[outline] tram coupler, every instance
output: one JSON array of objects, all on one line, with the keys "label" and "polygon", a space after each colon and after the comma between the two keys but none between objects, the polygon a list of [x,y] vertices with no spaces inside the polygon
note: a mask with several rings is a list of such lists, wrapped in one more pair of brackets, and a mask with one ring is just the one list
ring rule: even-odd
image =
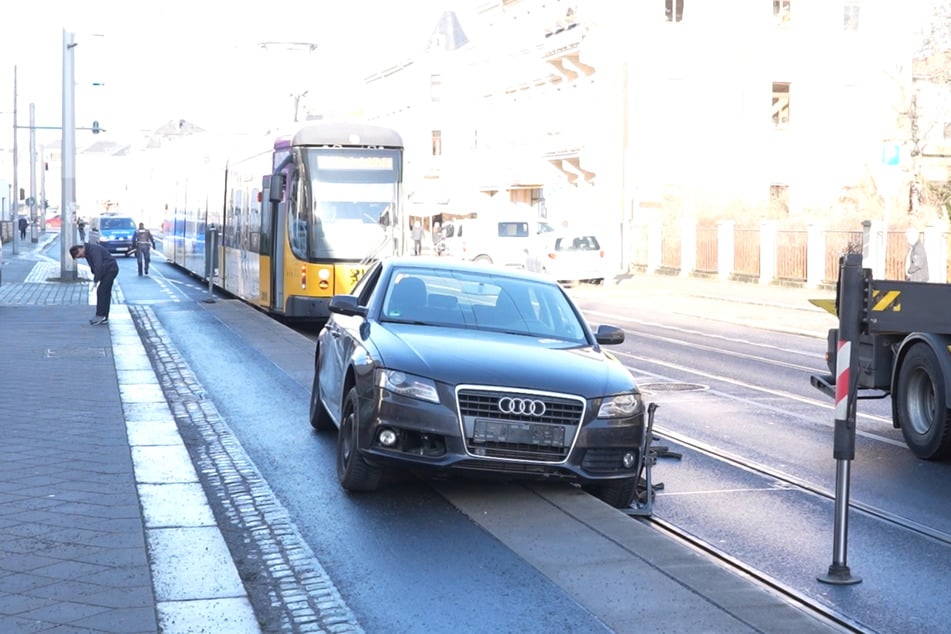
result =
[{"label": "tram coupler", "polygon": [[[652,469],[657,459],[657,453],[653,445],[653,428],[655,413],[658,405],[652,402],[648,406],[648,419],[643,441],[640,450],[642,458],[641,468],[638,474],[638,486],[634,501],[629,509],[625,511],[628,515],[648,517],[652,515],[652,507],[655,489],[652,479]],[[660,484],[655,488],[659,489],[664,487]]]}]

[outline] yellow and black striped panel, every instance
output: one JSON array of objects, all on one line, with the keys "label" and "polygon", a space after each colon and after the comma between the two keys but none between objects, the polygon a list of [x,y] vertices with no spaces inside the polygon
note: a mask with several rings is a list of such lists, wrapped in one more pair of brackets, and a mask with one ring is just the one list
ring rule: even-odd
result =
[{"label": "yellow and black striped panel", "polygon": [[878,280],[872,280],[870,285],[866,310],[869,332],[877,334],[923,332],[951,334],[951,284],[939,284]]}]

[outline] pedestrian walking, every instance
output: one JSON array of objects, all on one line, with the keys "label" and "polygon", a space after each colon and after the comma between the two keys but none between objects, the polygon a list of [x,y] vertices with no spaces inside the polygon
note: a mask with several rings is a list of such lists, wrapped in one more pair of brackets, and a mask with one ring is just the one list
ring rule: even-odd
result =
[{"label": "pedestrian walking", "polygon": [[412,238],[414,245],[414,255],[421,255],[422,251],[422,242],[424,235],[424,230],[421,222],[417,220],[414,225],[412,231]]},{"label": "pedestrian walking", "polygon": [[86,222],[81,216],[77,221],[77,225],[80,238],[84,243],[86,239],[86,232],[85,230],[86,226]]},{"label": "pedestrian walking", "polygon": [[149,230],[144,227],[144,223],[140,222],[134,237],[139,276],[143,276],[143,267],[145,276],[149,274],[150,254],[151,249],[155,247],[155,242],[153,237]]},{"label": "pedestrian walking", "polygon": [[927,282],[929,279],[929,274],[927,256],[924,246],[920,239],[920,235],[917,229],[913,228],[909,228],[906,232],[906,236],[909,246],[905,264],[906,274],[906,281],[912,281]]},{"label": "pedestrian walking", "polygon": [[97,293],[96,316],[88,322],[92,325],[102,325],[107,323],[110,309],[113,283],[119,271],[118,263],[109,251],[97,243],[84,243],[71,246],[69,250],[71,257],[75,260],[81,257],[85,258],[94,276],[93,281]]},{"label": "pedestrian walking", "polygon": [[25,240],[26,236],[26,232],[29,224],[25,217],[20,217],[18,221],[19,235],[21,240]]}]

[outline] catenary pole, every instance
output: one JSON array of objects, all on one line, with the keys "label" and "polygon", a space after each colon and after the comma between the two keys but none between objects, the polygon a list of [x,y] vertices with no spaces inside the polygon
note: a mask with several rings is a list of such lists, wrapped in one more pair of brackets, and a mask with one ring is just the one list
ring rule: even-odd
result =
[{"label": "catenary pole", "polygon": [[74,65],[74,33],[63,31],[62,138],[61,152],[62,158],[62,177],[60,215],[61,277],[63,281],[74,280],[78,277],[75,263],[69,254],[69,248],[72,244],[71,218],[75,210],[75,152]]}]

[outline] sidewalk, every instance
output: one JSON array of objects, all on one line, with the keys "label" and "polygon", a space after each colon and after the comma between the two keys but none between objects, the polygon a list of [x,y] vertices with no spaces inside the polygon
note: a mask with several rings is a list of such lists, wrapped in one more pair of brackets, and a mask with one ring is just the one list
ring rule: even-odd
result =
[{"label": "sidewalk", "polygon": [[837,327],[837,317],[809,302],[814,299],[835,300],[835,290],[753,283],[689,276],[638,273],[616,276],[601,286],[582,285],[569,289],[576,299],[591,298],[610,299],[620,306],[627,304],[648,306],[652,311],[665,311],[698,319],[719,321],[740,326],[749,326],[811,337],[826,338],[829,329]]},{"label": "sidewalk", "polygon": [[[69,283],[47,281],[60,275],[60,262],[42,254],[56,234],[46,233],[37,244],[21,244],[17,257],[5,244],[0,292],[0,398],[4,404],[3,442],[0,446],[0,632],[257,632],[261,631],[128,311],[117,288],[108,328],[90,326],[90,285],[85,279]],[[79,278],[86,278],[89,270],[80,265]]]}]

